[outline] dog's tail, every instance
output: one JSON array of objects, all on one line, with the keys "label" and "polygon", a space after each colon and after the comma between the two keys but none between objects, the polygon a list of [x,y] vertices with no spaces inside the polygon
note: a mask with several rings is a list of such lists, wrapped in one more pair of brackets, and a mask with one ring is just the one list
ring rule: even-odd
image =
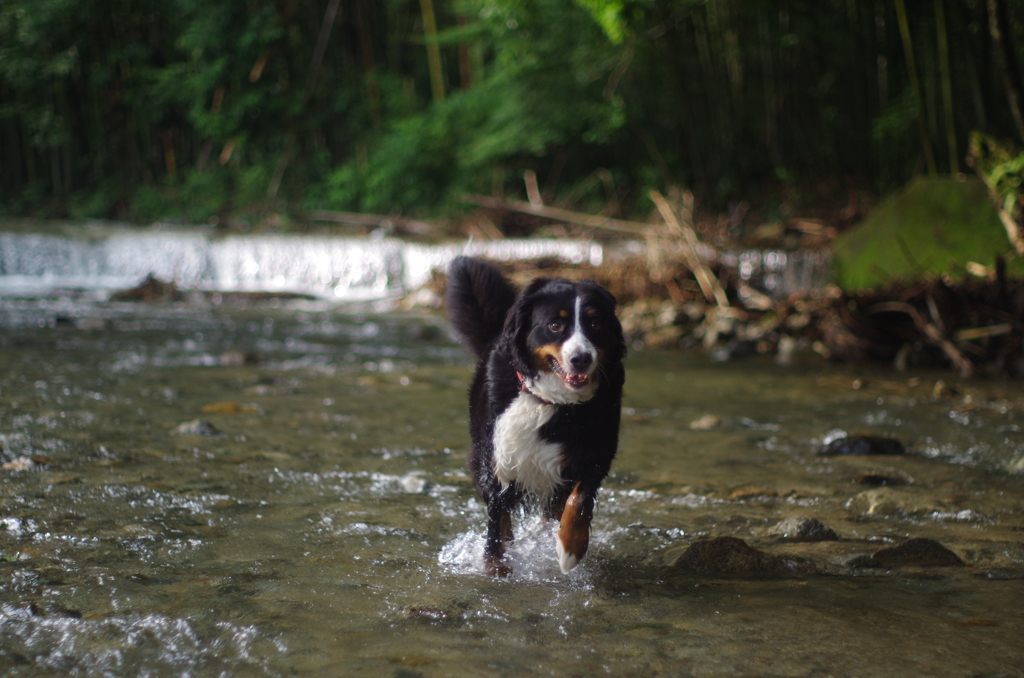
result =
[{"label": "dog's tail", "polygon": [[446,303],[449,320],[457,333],[470,350],[479,358],[484,356],[502,331],[506,314],[515,302],[516,291],[495,266],[470,257],[460,256],[453,260],[449,268]]}]

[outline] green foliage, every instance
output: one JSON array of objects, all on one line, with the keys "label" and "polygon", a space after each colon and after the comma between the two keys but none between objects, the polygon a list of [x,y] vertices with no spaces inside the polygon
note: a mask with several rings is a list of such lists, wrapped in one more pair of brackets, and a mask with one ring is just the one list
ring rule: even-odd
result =
[{"label": "green foliage", "polygon": [[528,163],[560,146],[604,143],[626,123],[621,100],[602,97],[603,79],[615,65],[618,54],[600,39],[600,32],[577,7],[555,3],[540,3],[527,7],[511,2],[491,7],[486,22],[494,51],[492,71],[482,83],[448,97],[445,101],[399,121],[371,140],[372,149],[366,162],[354,158],[331,175],[326,196],[330,207],[381,212],[449,208],[461,192],[486,191],[491,185],[491,170],[506,163]]},{"label": "green foliage", "polygon": [[233,198],[232,181],[229,172],[221,168],[199,172],[190,172],[180,184],[166,184],[162,186],[146,185],[139,188],[132,203],[131,218],[140,221],[183,221],[193,223],[205,223],[231,203]]},{"label": "green foliage", "polygon": [[1021,204],[1024,199],[1024,153],[1012,143],[998,141],[989,135],[976,131],[971,134],[969,159],[974,168],[993,194],[1000,209],[1010,218],[1021,219]]},{"label": "green foliage", "polygon": [[623,13],[625,3],[621,0],[574,0],[580,5],[589,11],[593,19],[602,29],[610,41],[614,44],[619,44],[623,41],[626,29]]},{"label": "green foliage", "polygon": [[[335,16],[327,15],[328,0],[3,0],[0,11],[0,212],[82,216],[206,219],[253,203],[390,212],[449,212],[462,192],[522,193],[522,170],[533,169],[551,198],[570,207],[585,195],[598,202],[602,191],[578,191],[600,172],[625,209],[646,209],[646,189],[678,184],[696,190],[703,201],[723,204],[761,194],[795,194],[824,177],[849,178],[852,185],[900,186],[920,167],[919,112],[938,131],[946,114],[925,96],[923,112],[912,98],[892,3],[728,0],[435,0],[447,98],[432,102],[419,0],[343,0]],[[983,113],[986,129],[1006,135],[1013,126],[998,79],[984,69],[993,62],[983,3],[968,3],[947,31],[951,52],[962,56],[951,65],[955,122],[963,138]],[[908,17],[925,91],[939,91],[934,4],[909,2]],[[1010,3],[1007,10],[1019,41],[1024,4]],[[1017,172],[1007,165],[1004,184]]]},{"label": "green foliage", "polygon": [[845,233],[834,243],[833,252],[839,286],[850,291],[883,286],[896,281],[912,281],[928,275],[948,274],[956,278],[962,277],[969,261],[991,267],[996,257],[1012,252],[1007,235],[982,182],[918,178],[890,198],[854,229]]},{"label": "green foliage", "polygon": [[874,120],[872,126],[872,139],[877,156],[888,161],[881,164],[883,173],[880,178],[883,183],[891,182],[913,171],[913,167],[900,166],[900,158],[904,159],[904,164],[917,162],[917,157],[907,151],[913,148],[915,137],[917,116],[919,112],[916,100],[910,87],[906,87],[900,96],[881,112]]}]

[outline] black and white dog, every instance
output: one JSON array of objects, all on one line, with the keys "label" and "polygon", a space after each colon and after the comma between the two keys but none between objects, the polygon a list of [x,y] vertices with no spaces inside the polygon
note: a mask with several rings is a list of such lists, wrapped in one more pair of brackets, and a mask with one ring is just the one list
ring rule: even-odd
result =
[{"label": "black and white dog", "polygon": [[459,256],[450,266],[446,301],[451,324],[479,360],[470,393],[470,448],[468,465],[477,488],[487,507],[486,570],[493,575],[505,576],[511,571],[504,558],[506,543],[512,539],[511,511],[524,502],[533,502],[560,524],[556,546],[561,570],[567,572],[577,565],[587,551],[593,509],[599,486],[608,473],[617,449],[624,370],[625,346],[613,296],[596,282],[545,278],[535,279],[519,294],[494,266],[475,259]]}]

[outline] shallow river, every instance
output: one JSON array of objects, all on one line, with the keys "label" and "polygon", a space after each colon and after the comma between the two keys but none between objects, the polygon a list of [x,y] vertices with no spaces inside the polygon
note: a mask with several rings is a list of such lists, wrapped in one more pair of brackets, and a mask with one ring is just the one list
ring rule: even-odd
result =
[{"label": "shallow river", "polygon": [[[469,360],[439,318],[347,313],[310,304],[144,306],[84,301],[0,301],[0,673],[6,676],[398,676],[1024,676],[1024,385],[1004,382],[961,382],[941,374],[854,371],[809,359],[788,369],[755,359],[724,364],[673,352],[630,353],[619,458],[601,494],[590,553],[568,576],[558,572],[551,529],[528,515],[518,523],[511,578],[496,580],[481,573],[483,509],[464,470]],[[696,572],[682,566],[688,546],[711,537],[737,537],[784,563],[771,573]],[[910,448],[903,456],[821,456],[817,450],[840,431],[896,436]],[[911,538],[934,539],[962,560],[963,566],[871,562],[871,555]],[[814,517],[838,533],[838,541],[790,541],[770,531],[792,516]]]}]

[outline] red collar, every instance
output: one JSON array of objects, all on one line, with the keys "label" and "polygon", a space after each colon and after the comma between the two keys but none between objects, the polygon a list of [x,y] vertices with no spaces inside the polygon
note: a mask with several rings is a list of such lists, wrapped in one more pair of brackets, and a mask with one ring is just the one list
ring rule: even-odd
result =
[{"label": "red collar", "polygon": [[554,404],[542,398],[536,394],[529,390],[525,382],[525,378],[521,372],[517,371],[516,374],[520,387],[521,391],[529,394],[538,399],[542,404],[549,405]]}]

